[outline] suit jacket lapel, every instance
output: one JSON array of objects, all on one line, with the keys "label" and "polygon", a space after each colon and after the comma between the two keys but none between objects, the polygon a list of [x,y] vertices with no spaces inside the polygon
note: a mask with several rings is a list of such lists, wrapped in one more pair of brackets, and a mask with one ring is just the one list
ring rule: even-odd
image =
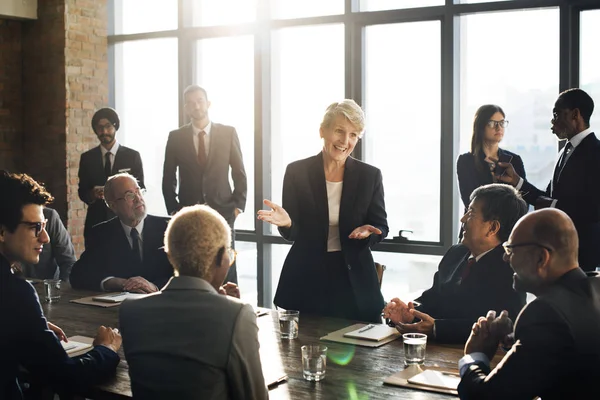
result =
[{"label": "suit jacket lapel", "polygon": [[142,250],[143,256],[143,263],[149,262],[151,257],[155,256],[153,253],[154,248],[160,239],[156,238],[157,229],[155,229],[154,224],[155,220],[151,216],[147,215],[144,221],[143,238],[143,246]]},{"label": "suit jacket lapel", "polygon": [[193,127],[190,122],[186,127],[184,138],[185,138],[184,142],[184,146],[187,148],[187,152],[188,156],[193,162],[198,163],[198,159],[197,154],[196,147],[194,143],[194,132]]},{"label": "suit jacket lapel", "polygon": [[339,215],[340,225],[340,232],[345,232],[349,229],[350,233],[355,227],[347,227],[341,228],[345,221],[352,221],[352,215],[354,207],[354,203],[357,198],[356,194],[357,192],[360,175],[359,171],[357,167],[357,162],[352,157],[348,157],[345,164],[345,167]]},{"label": "suit jacket lapel", "polygon": [[215,153],[219,147],[221,138],[219,134],[219,129],[217,124],[213,123],[212,124],[210,135],[209,144],[208,155],[206,163],[207,166],[211,164],[212,157],[215,157]]},{"label": "suit jacket lapel", "polygon": [[326,231],[325,237],[327,237],[329,216],[328,211],[328,202],[322,153],[319,153],[315,158],[315,162],[311,165],[309,173],[309,182],[311,191],[314,197],[314,201],[316,208],[316,212],[320,220],[327,222],[324,224],[320,223],[319,225],[324,227]]}]

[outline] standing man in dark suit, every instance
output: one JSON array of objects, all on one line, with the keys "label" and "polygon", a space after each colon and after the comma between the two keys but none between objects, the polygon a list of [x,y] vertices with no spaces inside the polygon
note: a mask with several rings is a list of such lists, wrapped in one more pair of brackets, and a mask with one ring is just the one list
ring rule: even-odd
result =
[{"label": "standing man in dark suit", "polygon": [[482,317],[473,325],[471,335],[465,346],[465,356],[458,362],[462,379],[457,391],[462,399],[531,399],[540,397],[545,400],[560,399],[600,399],[600,387],[597,382],[600,375],[600,278],[595,271],[586,275],[578,265],[578,239],[574,224],[564,212],[554,209],[544,209],[527,215],[516,224],[508,242],[504,244],[507,259],[515,272],[515,287],[536,294],[536,299],[529,303],[518,316],[514,329],[514,345],[494,370],[490,371],[489,361],[495,354],[499,343],[513,327],[505,310],[496,319],[496,311],[489,311],[486,317]]},{"label": "standing man in dark suit", "polygon": [[136,178],[143,189],[144,187],[144,177],[141,157],[137,151],[120,145],[116,139],[116,132],[119,128],[120,122],[118,115],[113,108],[102,108],[95,113],[92,119],[92,127],[100,142],[100,145],[82,154],[80,159],[79,172],[79,187],[78,192],[80,199],[88,205],[84,231],[84,238],[87,246],[88,236],[91,228],[95,225],[115,216],[106,205],[104,201],[103,187],[109,176],[122,172],[128,172]]},{"label": "standing man in dark suit", "polygon": [[411,301],[406,304],[397,298],[390,301],[384,310],[384,315],[401,333],[414,332],[424,333],[437,342],[448,343],[464,343],[468,336],[472,325],[479,316],[491,309],[506,309],[513,315],[517,314],[525,304],[525,293],[513,290],[513,272],[508,263],[503,259],[504,251],[501,244],[506,241],[514,225],[527,211],[527,205],[518,192],[509,185],[499,184],[491,184],[478,187],[470,196],[471,200],[467,211],[461,220],[464,231],[462,243],[451,247],[444,256],[434,277],[433,286],[416,299],[417,307]]},{"label": "standing man in dark suit", "polygon": [[[209,103],[205,89],[193,84],[184,90],[185,111],[191,119],[190,123],[170,133],[166,147],[163,175],[162,189],[168,214],[172,215],[183,207],[196,204],[206,204],[221,214],[233,230],[236,217],[245,209],[247,190],[247,180],[238,136],[234,127],[211,122],[208,113]],[[228,273],[227,281],[237,283],[237,273],[235,263]],[[233,183],[233,191],[230,185],[229,178],[230,170]],[[179,181],[179,192],[175,191]],[[234,234],[231,240],[235,240]]]},{"label": "standing man in dark suit", "polygon": [[164,234],[168,223],[168,218],[146,215],[146,208],[141,189],[134,177],[126,173],[120,173],[109,178],[104,188],[105,201],[117,217],[93,227],[90,232],[88,244],[85,250],[73,268],[70,281],[73,288],[80,289],[148,293],[155,292],[162,288],[173,275],[173,270],[162,247]]},{"label": "standing man in dark suit", "polygon": [[26,277],[42,279],[58,279],[68,282],[71,270],[76,261],[75,252],[69,233],[63,224],[58,213],[53,208],[45,207],[43,213],[46,220],[46,228],[50,241],[49,245],[44,246],[39,258],[39,263],[35,265],[27,263],[22,263],[21,267]]},{"label": "standing man in dark suit", "polygon": [[[82,391],[90,385],[98,384],[114,375],[119,359],[117,352],[122,344],[118,331],[103,326],[99,328],[92,350],[83,356],[70,358],[61,345],[53,330],[64,336],[61,329],[49,324],[43,314],[39,299],[33,286],[19,275],[19,263],[37,264],[42,249],[49,241],[43,207],[54,199],[44,188],[26,174],[11,174],[1,171],[0,176],[0,258],[0,320],[2,324],[0,331],[0,399],[7,400],[23,399],[23,393],[17,378],[19,367],[25,367],[36,382],[49,385],[57,391]],[[38,398],[33,393],[31,398]]]},{"label": "standing man in dark suit", "polygon": [[525,200],[536,208],[555,207],[567,213],[575,225],[579,238],[579,266],[585,271],[592,271],[600,265],[600,180],[600,142],[590,127],[589,121],[594,109],[594,103],[591,97],[581,89],[569,89],[559,95],[553,110],[552,131],[559,139],[568,141],[560,154],[559,160],[555,168],[553,178],[544,192],[519,176],[510,164],[500,163],[500,165],[507,168],[506,173],[499,179],[511,184],[521,191]]}]

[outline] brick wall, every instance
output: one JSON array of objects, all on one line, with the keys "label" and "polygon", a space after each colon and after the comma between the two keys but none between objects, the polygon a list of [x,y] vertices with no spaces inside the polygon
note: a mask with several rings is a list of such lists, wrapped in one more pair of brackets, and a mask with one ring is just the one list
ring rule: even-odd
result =
[{"label": "brick wall", "polygon": [[54,206],[63,218],[71,235],[78,255],[83,251],[83,225],[86,211],[84,203],[80,201],[77,194],[79,157],[81,153],[98,144],[90,125],[94,110],[108,104],[107,22],[106,0],[46,0],[38,2],[38,20],[22,22],[22,53],[23,75],[22,97],[23,101],[23,133],[22,137],[24,160],[23,170],[44,183],[56,198]]},{"label": "brick wall", "polygon": [[78,167],[81,153],[98,145],[98,141],[91,127],[91,120],[95,110],[108,105],[107,14],[106,0],[66,0],[66,39],[65,43],[66,99],[66,155],[67,165],[66,174],[69,228],[77,252],[83,251],[83,229],[87,206],[79,200],[77,191],[78,185]]},{"label": "brick wall", "polygon": [[5,169],[11,171],[20,171],[22,124],[22,76],[21,72],[22,66],[22,56],[21,23],[17,21],[0,20],[0,169]]}]

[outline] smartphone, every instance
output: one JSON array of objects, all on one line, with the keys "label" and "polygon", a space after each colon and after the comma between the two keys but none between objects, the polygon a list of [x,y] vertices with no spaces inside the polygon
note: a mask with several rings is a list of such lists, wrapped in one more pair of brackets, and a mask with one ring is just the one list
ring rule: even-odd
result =
[{"label": "smartphone", "polygon": [[[500,177],[498,176],[502,176],[505,173],[506,169],[505,167],[502,167],[499,165],[497,163],[494,171],[494,175]],[[502,153],[504,154],[501,154],[498,161],[500,162],[507,163],[511,163],[513,156],[509,155]]]}]

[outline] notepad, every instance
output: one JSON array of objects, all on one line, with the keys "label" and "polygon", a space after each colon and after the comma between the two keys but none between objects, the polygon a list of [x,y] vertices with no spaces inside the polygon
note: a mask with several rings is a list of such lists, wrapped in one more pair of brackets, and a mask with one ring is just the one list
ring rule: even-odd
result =
[{"label": "notepad", "polygon": [[456,374],[433,370],[428,369],[412,377],[407,380],[409,383],[419,385],[442,389],[456,390],[461,380],[461,378]]},{"label": "notepad", "polygon": [[99,302],[112,303],[119,303],[127,299],[136,299],[145,297],[150,294],[136,293],[123,292],[121,293],[117,293],[109,294],[101,296],[95,296],[91,299]]},{"label": "notepad", "polygon": [[357,329],[343,334],[344,338],[345,337],[365,340],[376,341],[378,342],[391,336],[398,332],[395,327],[390,327],[384,324],[369,324]]},{"label": "notepad", "polygon": [[93,347],[92,344],[79,342],[78,341],[68,340],[70,341],[66,342],[61,341],[61,344],[64,350],[66,351],[68,355],[70,355],[91,349]]}]

